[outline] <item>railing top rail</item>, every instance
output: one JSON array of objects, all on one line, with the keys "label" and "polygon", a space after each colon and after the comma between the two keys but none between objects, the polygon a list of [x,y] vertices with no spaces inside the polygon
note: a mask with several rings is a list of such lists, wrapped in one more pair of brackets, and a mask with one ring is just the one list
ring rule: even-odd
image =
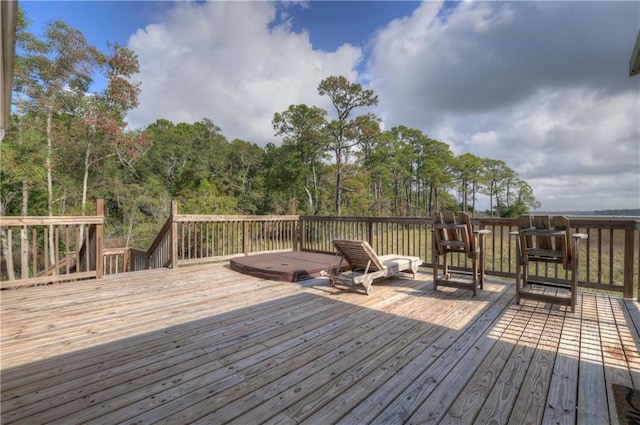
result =
[{"label": "railing top rail", "polygon": [[40,217],[10,216],[0,217],[0,226],[27,226],[50,225],[62,225],[85,224],[103,224],[104,220],[102,216],[51,216],[53,217],[45,216]]},{"label": "railing top rail", "polygon": [[106,255],[112,255],[123,254],[127,251],[129,251],[129,248],[104,248],[103,250],[103,254]]},{"label": "railing top rail", "polygon": [[431,217],[366,217],[362,216],[356,217],[328,216],[300,216],[300,220],[315,221],[345,222],[376,222],[389,223],[393,222],[398,223],[407,223],[416,224],[431,223],[432,221]]},{"label": "railing top rail", "polygon": [[300,216],[296,215],[193,215],[182,214],[174,216],[175,222],[222,221],[220,222],[239,221],[292,221],[299,220]]},{"label": "railing top rail", "polygon": [[[566,215],[570,220],[572,227],[600,229],[640,230],[640,219],[633,217],[617,217],[595,216],[576,216]],[[472,223],[480,225],[494,225],[517,226],[517,219],[511,218],[484,217],[482,218],[473,218]],[[550,217],[554,214],[548,214]]]},{"label": "railing top rail", "polygon": [[[572,227],[581,227],[601,229],[640,230],[640,218],[630,217],[582,216],[568,216],[571,221]],[[315,221],[340,222],[359,222],[382,223],[432,223],[431,217],[349,217],[327,216],[300,216],[300,220]],[[517,219],[512,218],[490,217],[477,217],[472,219],[472,223],[476,225],[486,225],[517,226]]]},{"label": "railing top rail", "polygon": [[607,217],[603,216],[600,217],[596,216],[566,216],[570,218],[572,227],[583,227],[607,229],[640,230],[640,218]]},{"label": "railing top rail", "polygon": [[165,237],[171,227],[173,217],[169,216],[168,218],[154,240],[151,245],[146,252],[148,256],[155,251],[155,250]]}]

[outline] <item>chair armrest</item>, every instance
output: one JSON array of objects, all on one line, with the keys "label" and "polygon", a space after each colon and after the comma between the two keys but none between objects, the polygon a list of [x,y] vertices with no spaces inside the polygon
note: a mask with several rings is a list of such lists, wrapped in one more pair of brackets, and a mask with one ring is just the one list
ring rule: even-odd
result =
[{"label": "chair armrest", "polygon": [[519,235],[520,232],[518,231],[510,231],[509,234],[511,236],[515,236]]},{"label": "chair armrest", "polygon": [[580,233],[576,233],[572,235],[572,238],[577,239],[586,239],[588,238],[588,234]]},{"label": "chair armrest", "polygon": [[483,235],[491,233],[491,230],[487,229],[482,229],[480,230],[474,230],[474,233],[478,234],[482,234]]}]

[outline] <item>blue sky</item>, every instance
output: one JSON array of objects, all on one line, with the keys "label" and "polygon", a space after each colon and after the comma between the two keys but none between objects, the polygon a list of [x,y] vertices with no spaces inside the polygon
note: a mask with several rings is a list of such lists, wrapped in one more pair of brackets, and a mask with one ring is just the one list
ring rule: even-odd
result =
[{"label": "blue sky", "polygon": [[[407,16],[420,5],[419,1],[323,1],[304,4],[284,4],[279,7],[280,13],[291,19],[292,30],[298,32],[309,30],[310,40],[315,49],[333,51],[345,43],[366,47],[372,34],[392,19]],[[130,36],[140,28],[144,27],[172,6],[171,1],[27,1],[20,2],[31,22],[30,31],[39,34],[47,21],[58,19],[63,20],[75,28],[80,29],[89,42],[105,50],[109,41],[126,44]]]},{"label": "blue sky", "polygon": [[137,53],[142,71],[135,77],[141,84],[140,106],[126,117],[133,128],[141,128],[162,117],[175,122],[196,122],[206,117],[212,120],[230,140],[237,137],[260,145],[276,142],[271,124],[273,114],[299,102],[331,110],[331,105],[316,93],[319,82],[330,75],[343,75],[376,91],[380,103],[373,111],[381,117],[384,129],[404,124],[450,145],[455,154],[466,153],[503,160],[530,184],[546,211],[640,208],[640,76],[628,77],[629,58],[640,26],[640,1],[491,2],[319,1],[291,2],[257,1],[172,2],[166,1],[120,2],[21,2],[36,34],[41,34],[45,21],[59,19],[82,31],[89,41],[105,51],[107,41],[123,43]]}]

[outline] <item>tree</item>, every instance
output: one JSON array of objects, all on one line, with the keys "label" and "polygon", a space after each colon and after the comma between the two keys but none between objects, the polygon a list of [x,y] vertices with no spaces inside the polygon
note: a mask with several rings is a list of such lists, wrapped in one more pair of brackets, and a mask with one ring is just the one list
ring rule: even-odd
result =
[{"label": "tree", "polygon": [[507,202],[502,204],[498,208],[499,217],[517,217],[523,214],[528,214],[531,208],[540,208],[541,204],[536,200],[533,194],[533,191],[529,184],[518,178],[516,173],[515,179],[509,179],[506,185],[508,193],[507,198]]},{"label": "tree", "polygon": [[216,180],[216,185],[221,192],[225,190],[220,184],[226,175],[227,169],[226,161],[228,141],[220,132],[220,128],[207,119],[193,124],[181,123],[175,124],[165,119],[159,119],[145,128],[144,132],[148,139],[149,146],[137,164],[137,172],[141,180],[154,176],[158,176],[173,198],[181,196],[182,191],[186,189],[191,190],[192,183],[203,180]]},{"label": "tree", "polygon": [[238,208],[242,214],[255,214],[261,205],[262,188],[258,179],[259,173],[264,157],[264,150],[252,143],[239,139],[234,139],[230,144],[227,150],[227,158],[226,163],[227,171],[226,176],[227,190],[226,194],[238,199]]},{"label": "tree", "polygon": [[288,183],[299,182],[306,195],[307,203],[307,213],[317,214],[320,209],[319,171],[322,167],[322,161],[328,157],[325,153],[324,141],[326,137],[326,111],[315,106],[311,107],[302,104],[298,105],[292,105],[284,112],[275,114],[272,123],[277,136],[283,136],[283,148],[290,154],[283,158],[291,172]]},{"label": "tree", "polygon": [[[46,136],[47,150],[45,166],[47,176],[48,214],[53,216],[54,193],[53,188],[54,116],[67,109],[71,100],[87,93],[94,73],[105,63],[105,56],[88,43],[80,31],[72,28],[62,21],[54,21],[46,25],[43,40],[39,40],[31,35],[24,33],[17,37],[18,53],[16,60],[15,89],[17,95],[19,112],[23,114],[31,113],[43,116],[45,124],[43,132]],[[54,263],[53,232],[50,232],[50,261]]]},{"label": "tree", "polygon": [[112,48],[113,52],[107,59],[108,68],[106,72],[108,79],[107,87],[102,93],[90,95],[80,92],[77,100],[75,114],[79,117],[82,135],[79,142],[83,151],[83,169],[81,213],[84,217],[86,210],[88,182],[90,168],[99,162],[116,155],[125,163],[130,164],[130,159],[137,156],[146,143],[145,135],[124,131],[127,124],[124,120],[126,113],[138,105],[139,84],[128,80],[140,70],[137,57],[132,51],[116,43]]},{"label": "tree", "polygon": [[[514,172],[504,161],[495,159],[483,158],[483,179],[485,183],[485,187],[483,189],[483,193],[489,197],[490,201],[490,208],[491,216],[493,217],[495,211],[498,211],[501,207],[501,196],[505,194],[506,182],[516,174]],[[494,205],[494,198],[495,200],[495,208]]]},{"label": "tree", "polygon": [[[7,215],[7,212],[18,212],[21,216],[29,216],[29,194],[34,186],[38,186],[44,176],[44,170],[41,166],[44,156],[42,141],[40,135],[29,126],[28,120],[23,120],[18,117],[18,122],[14,125],[0,145],[0,155],[2,162],[0,169],[0,216]],[[13,260],[9,247],[10,241],[4,227],[0,236],[2,240],[2,254],[6,261],[7,272],[10,279],[15,279]],[[22,227],[20,231],[21,245],[21,269],[22,278],[28,277],[28,247],[26,227]],[[11,204],[15,205],[12,211]]]},{"label": "tree", "polygon": [[476,195],[481,182],[482,170],[482,159],[469,153],[465,153],[457,157],[454,163],[454,170],[458,187],[458,191],[460,198],[461,209],[466,212],[475,210]]},{"label": "tree", "polygon": [[347,160],[350,149],[357,145],[359,141],[355,136],[354,128],[356,125],[351,116],[353,109],[377,105],[378,99],[372,90],[364,89],[359,83],[352,83],[342,76],[337,77],[332,76],[323,80],[318,87],[318,94],[329,97],[335,110],[337,118],[331,121],[327,126],[329,137],[327,148],[333,153],[336,165],[335,210],[337,215],[341,215],[341,206],[343,186],[343,167]]}]

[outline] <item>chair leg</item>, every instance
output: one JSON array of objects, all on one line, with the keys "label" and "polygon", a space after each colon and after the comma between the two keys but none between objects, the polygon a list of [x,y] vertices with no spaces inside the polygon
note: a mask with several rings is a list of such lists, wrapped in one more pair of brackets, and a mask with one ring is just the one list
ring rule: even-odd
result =
[{"label": "chair leg", "polygon": [[418,266],[418,264],[416,263],[411,263],[411,266],[412,278],[415,280],[417,276]]},{"label": "chair leg", "polygon": [[443,273],[444,279],[449,280],[451,277],[449,269],[449,266],[447,261],[448,257],[448,253],[446,251],[443,256]]},{"label": "chair leg", "polygon": [[520,288],[522,276],[521,275],[522,270],[522,266],[520,258],[518,258],[516,262],[516,304],[520,305]]},{"label": "chair leg", "polygon": [[573,254],[571,260],[571,273],[572,277],[571,286],[571,313],[575,313],[575,307],[577,303],[577,296],[579,276],[578,260],[579,254],[579,238],[574,238],[572,244]]},{"label": "chair leg", "polygon": [[437,290],[438,286],[438,282],[439,262],[439,258],[437,250],[437,246],[435,240],[435,236],[432,237],[434,237],[432,253],[432,257],[433,277],[433,282],[434,290]]},{"label": "chair leg", "polygon": [[473,289],[473,296],[475,297],[477,294],[478,280],[479,282],[478,273],[478,263],[475,254],[472,258],[472,273],[473,277],[472,281]]},{"label": "chair leg", "polygon": [[577,303],[577,284],[578,278],[576,270],[572,270],[571,273],[572,273],[571,294],[570,293],[571,298],[571,302],[570,309],[571,313],[575,313],[575,307]]},{"label": "chair leg", "polygon": [[372,282],[373,280],[369,278],[365,278],[362,283],[365,289],[367,295],[370,295],[372,288]]},{"label": "chair leg", "polygon": [[480,243],[484,245],[480,247],[480,252],[478,253],[480,265],[479,264],[480,272],[480,288],[483,289],[484,282],[485,278],[486,267],[485,260],[485,254],[484,237],[482,237]]}]

